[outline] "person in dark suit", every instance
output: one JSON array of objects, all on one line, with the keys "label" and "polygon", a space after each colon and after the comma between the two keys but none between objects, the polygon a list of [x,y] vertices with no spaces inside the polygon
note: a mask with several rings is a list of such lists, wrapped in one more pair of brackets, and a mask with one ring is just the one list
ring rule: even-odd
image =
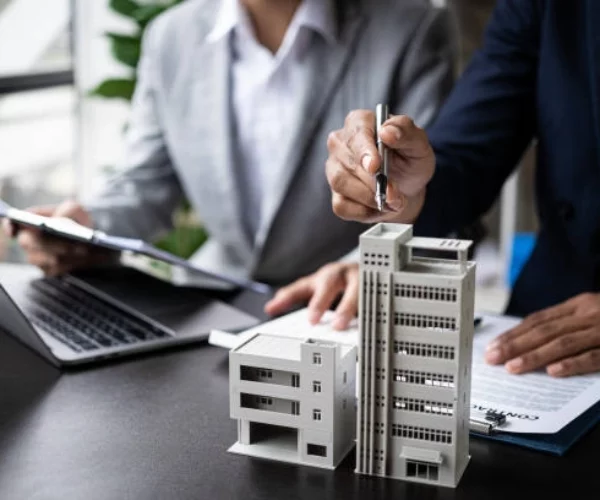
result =
[{"label": "person in dark suit", "polygon": [[[387,209],[382,214],[375,209],[373,176],[380,164],[374,139],[372,112],[356,110],[349,115],[343,128],[329,135],[327,171],[334,212],[343,219],[372,223],[381,221],[415,223],[415,234],[440,236],[472,222],[488,210],[533,139],[538,141],[536,190],[540,229],[535,248],[516,283],[506,312],[526,317],[520,326],[498,337],[489,347],[485,357],[491,364],[504,364],[511,373],[521,373],[544,367],[553,377],[600,371],[600,30],[600,2],[593,0],[566,2],[559,0],[499,0],[487,28],[483,48],[477,52],[433,125],[426,133],[407,116],[390,117],[380,136],[392,150]],[[348,281],[357,282],[357,267],[349,264],[335,264],[283,290],[270,309],[312,296],[313,319],[318,318]],[[357,286],[342,299],[356,308]]]}]

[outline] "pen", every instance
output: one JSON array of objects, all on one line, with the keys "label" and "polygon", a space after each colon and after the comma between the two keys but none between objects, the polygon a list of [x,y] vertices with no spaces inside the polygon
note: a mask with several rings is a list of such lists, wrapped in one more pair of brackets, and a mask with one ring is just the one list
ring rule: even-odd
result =
[{"label": "pen", "polygon": [[380,168],[375,177],[376,183],[376,190],[375,199],[379,211],[383,211],[385,205],[386,199],[388,168],[388,149],[382,141],[379,134],[383,124],[388,118],[389,113],[388,106],[384,104],[378,104],[376,107],[376,141],[379,154],[382,162]]},{"label": "pen", "polygon": [[476,433],[487,435],[492,435],[506,424],[506,416],[499,412],[492,410],[488,410],[484,412],[472,410],[470,415],[469,426],[469,430]]}]

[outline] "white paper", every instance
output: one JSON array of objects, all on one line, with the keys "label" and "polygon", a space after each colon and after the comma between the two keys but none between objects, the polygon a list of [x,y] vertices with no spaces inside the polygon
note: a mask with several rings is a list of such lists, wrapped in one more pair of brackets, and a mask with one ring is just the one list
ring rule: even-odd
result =
[{"label": "white paper", "polygon": [[357,345],[358,337],[358,332],[356,319],[351,323],[349,329],[344,331],[336,331],[330,326],[335,313],[329,311],[325,313],[320,323],[316,325],[311,325],[308,319],[307,309],[302,309],[237,334],[230,334],[232,343],[228,342],[222,332],[211,332],[209,343],[220,347],[233,348],[242,343],[257,333],[285,336],[304,339],[309,338],[321,340],[327,340],[344,344]]},{"label": "white paper", "polygon": [[543,371],[519,375],[511,375],[501,366],[491,366],[485,363],[484,358],[485,349],[488,343],[499,334],[517,325],[519,320],[515,318],[490,316],[485,317],[481,327],[476,330],[473,351],[472,380],[471,399],[474,407],[482,410],[493,409],[507,415],[507,425],[501,430],[513,433],[553,433],[557,432],[594,404],[600,400],[600,374],[562,378],[550,377]]},{"label": "white paper", "polygon": [[[484,354],[487,344],[498,335],[518,324],[519,319],[503,316],[485,316],[476,331],[473,346],[472,382],[471,401],[474,408],[485,410],[492,409],[507,415],[507,423],[502,430],[513,433],[555,433],[600,400],[600,374],[565,378],[552,378],[542,371],[521,375],[511,375],[501,366],[490,366],[485,363]],[[313,338],[353,345],[357,345],[358,335],[356,320],[349,329],[341,332],[333,330],[331,324],[334,314],[330,312],[326,313],[322,321],[316,326],[310,325],[306,308],[293,313],[269,322],[228,338],[226,333],[218,332],[208,338],[211,344],[229,348],[234,348],[255,334],[262,333],[303,338]]]}]

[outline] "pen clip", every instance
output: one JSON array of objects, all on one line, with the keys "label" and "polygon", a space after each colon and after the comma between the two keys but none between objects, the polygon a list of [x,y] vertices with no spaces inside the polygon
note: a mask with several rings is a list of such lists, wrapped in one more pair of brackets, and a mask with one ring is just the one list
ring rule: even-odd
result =
[{"label": "pen clip", "polygon": [[469,421],[469,425],[470,431],[486,435],[491,435],[498,431],[503,426],[506,424],[506,416],[503,414],[494,410],[488,410],[484,412],[475,410],[472,410]]}]

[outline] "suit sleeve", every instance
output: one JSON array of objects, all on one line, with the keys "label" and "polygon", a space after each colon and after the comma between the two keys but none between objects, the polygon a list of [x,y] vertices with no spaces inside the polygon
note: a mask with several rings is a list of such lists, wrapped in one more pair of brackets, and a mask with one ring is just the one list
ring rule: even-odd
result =
[{"label": "suit sleeve", "polygon": [[416,29],[406,53],[402,59],[398,80],[396,86],[398,94],[393,101],[398,103],[398,109],[391,110],[393,113],[411,116],[420,127],[427,127],[432,123],[445,100],[451,91],[454,84],[454,78],[458,49],[456,27],[448,10],[440,8],[430,8]]},{"label": "suit sleeve", "polygon": [[536,132],[536,84],[540,29],[541,3],[533,0],[499,0],[487,28],[482,49],[475,55],[428,133],[436,156],[436,173],[427,188],[426,202],[415,226],[416,234],[442,236],[474,222],[489,209],[497,197],[505,181],[516,167]]},{"label": "suit sleeve", "polygon": [[157,87],[159,83],[154,60],[158,56],[156,44],[156,22],[146,32],[137,77],[137,84],[133,98],[126,136],[124,162],[119,169],[120,173],[111,179],[100,193],[84,204],[91,214],[96,227],[112,234],[151,240],[172,227],[172,214],[183,198],[181,185],[173,168],[165,142],[161,119],[157,105]]}]

